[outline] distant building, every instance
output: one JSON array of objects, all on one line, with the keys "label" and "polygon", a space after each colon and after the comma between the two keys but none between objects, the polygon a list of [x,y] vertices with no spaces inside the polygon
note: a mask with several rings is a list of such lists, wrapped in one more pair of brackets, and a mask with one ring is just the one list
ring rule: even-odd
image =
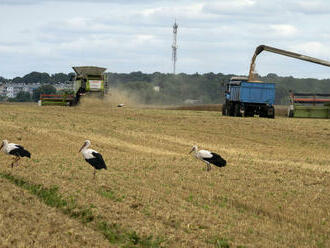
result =
[{"label": "distant building", "polygon": [[154,86],[153,89],[155,92],[160,92],[160,87],[158,86]]},{"label": "distant building", "polygon": [[201,100],[189,99],[187,99],[183,102],[186,104],[200,104],[201,102]]},{"label": "distant building", "polygon": [[4,83],[0,83],[0,96],[3,96],[4,94],[4,90],[5,84]]},{"label": "distant building", "polygon": [[[42,86],[40,83],[27,84],[11,83],[0,83],[0,96],[2,96],[10,98],[15,98],[20,91],[28,92],[32,95],[34,90]],[[67,81],[69,82],[64,83],[60,83],[50,84],[54,87],[55,87],[57,91],[62,90],[72,90],[73,88],[72,82]]]},{"label": "distant building", "polygon": [[40,83],[34,84],[19,84],[9,83],[5,83],[0,85],[0,95],[6,97],[11,98],[15,98],[20,91],[28,92],[31,94],[34,92],[32,91],[40,87]]},{"label": "distant building", "polygon": [[62,90],[73,90],[73,86],[72,82],[68,83],[59,83],[53,84],[51,85],[55,87],[57,91]]},{"label": "distant building", "polygon": [[40,87],[42,85],[39,83],[34,83],[36,84],[32,84],[26,85],[26,87],[24,91],[28,92],[32,95],[34,90]]}]

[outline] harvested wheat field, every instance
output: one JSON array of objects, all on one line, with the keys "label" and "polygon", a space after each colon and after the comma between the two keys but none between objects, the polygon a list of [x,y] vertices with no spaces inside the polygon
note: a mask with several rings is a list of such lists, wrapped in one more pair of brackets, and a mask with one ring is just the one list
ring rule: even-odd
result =
[{"label": "harvested wheat field", "polygon": [[[222,117],[219,112],[135,108],[131,107],[118,108],[113,104],[88,99],[77,107],[39,107],[35,105],[0,104],[0,137],[22,145],[32,153],[32,159],[23,158],[19,167],[10,168],[11,157],[1,153],[0,183],[1,187],[0,236],[2,247],[330,247],[330,121],[318,119],[291,119],[280,117],[275,119]],[[220,154],[227,160],[228,165],[223,168],[214,167],[207,173],[205,164],[188,154],[193,144]],[[92,142],[91,147],[101,153],[109,169],[98,171],[94,181],[92,167],[84,161],[79,149],[86,138]]]}]

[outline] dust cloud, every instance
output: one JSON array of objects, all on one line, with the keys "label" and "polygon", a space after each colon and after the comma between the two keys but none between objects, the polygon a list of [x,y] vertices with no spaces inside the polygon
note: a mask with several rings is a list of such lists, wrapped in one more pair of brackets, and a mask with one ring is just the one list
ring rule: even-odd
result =
[{"label": "dust cloud", "polygon": [[105,98],[100,98],[96,96],[85,96],[81,97],[81,98],[79,106],[84,107],[92,106],[97,107],[116,107],[120,104],[122,104],[126,107],[141,107],[145,106],[142,103],[141,97],[131,92],[128,92],[124,90],[116,89],[112,89],[103,97]]}]

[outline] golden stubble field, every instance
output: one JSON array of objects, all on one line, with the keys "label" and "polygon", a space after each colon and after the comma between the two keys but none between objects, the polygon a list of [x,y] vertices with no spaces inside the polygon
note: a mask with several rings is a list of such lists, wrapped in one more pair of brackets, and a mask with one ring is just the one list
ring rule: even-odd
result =
[{"label": "golden stubble field", "polygon": [[[92,247],[330,247],[330,121],[318,119],[291,119],[280,117],[275,119],[222,117],[219,112],[191,111],[128,107],[119,108],[109,102],[104,104],[97,100],[87,99],[79,107],[39,107],[35,105],[5,104],[0,105],[0,137],[24,145],[32,154],[32,158],[21,160],[22,166],[9,169],[10,157],[1,153],[1,175],[0,241],[4,247]],[[77,206],[89,206],[89,214],[95,216],[95,220],[83,222],[73,214],[63,211],[63,207],[46,205],[43,198],[7,179],[11,176],[31,184],[49,188],[56,187],[59,195],[68,201],[74,201]],[[215,167],[208,173],[205,169],[205,165],[188,154],[194,144],[221,154],[228,161],[228,166],[220,169]],[[91,140],[92,148],[102,153],[109,170],[97,172],[97,179],[93,181],[93,170],[78,152],[85,139]],[[116,227],[117,234],[131,233],[121,239],[114,239],[104,234],[96,224],[96,218],[98,222],[106,222]]]}]

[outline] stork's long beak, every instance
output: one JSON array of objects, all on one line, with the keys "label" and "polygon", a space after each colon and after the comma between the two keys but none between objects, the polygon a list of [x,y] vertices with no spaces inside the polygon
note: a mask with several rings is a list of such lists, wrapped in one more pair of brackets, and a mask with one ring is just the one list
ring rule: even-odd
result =
[{"label": "stork's long beak", "polygon": [[86,143],[84,143],[82,147],[80,149],[78,153],[82,151],[81,150],[85,147]]},{"label": "stork's long beak", "polygon": [[2,143],[0,147],[0,150],[3,148],[4,144]]},{"label": "stork's long beak", "polygon": [[187,154],[190,154],[194,151],[194,147],[193,149]]}]

